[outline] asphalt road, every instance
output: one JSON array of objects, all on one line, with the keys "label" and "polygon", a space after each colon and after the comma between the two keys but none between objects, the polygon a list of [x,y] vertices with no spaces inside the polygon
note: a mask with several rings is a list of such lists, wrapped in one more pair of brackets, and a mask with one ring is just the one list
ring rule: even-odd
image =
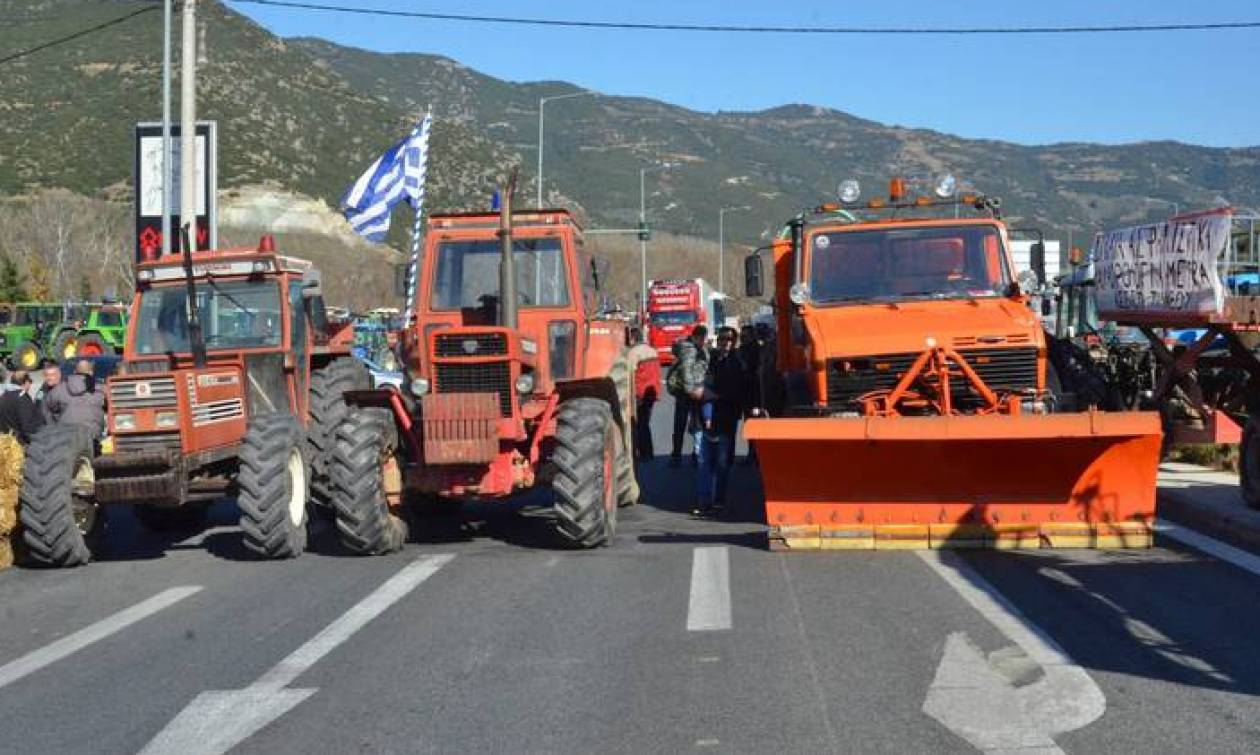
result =
[{"label": "asphalt road", "polygon": [[[579,553],[557,548],[539,500],[468,508],[460,516],[428,520],[402,553],[382,558],[349,558],[321,523],[307,555],[291,562],[253,562],[244,557],[230,502],[215,508],[213,528],[180,542],[140,530],[125,510],[112,517],[109,554],[86,568],[56,572],[8,570],[0,579],[0,751],[30,753],[214,752],[235,745],[237,752],[970,752],[979,749],[1034,752],[1260,752],[1260,605],[1260,575],[1166,539],[1150,551],[919,554],[911,552],[779,554],[765,550],[756,470],[736,466],[729,512],[721,522],[690,520],[692,468],[669,469],[662,458],[644,467],[645,504],[624,511],[615,547]],[[658,453],[668,453],[668,405],[657,408]]]}]

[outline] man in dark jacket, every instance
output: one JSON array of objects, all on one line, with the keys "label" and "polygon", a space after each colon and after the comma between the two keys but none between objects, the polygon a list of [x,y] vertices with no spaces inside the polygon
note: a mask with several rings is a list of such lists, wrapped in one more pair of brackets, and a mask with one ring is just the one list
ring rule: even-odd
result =
[{"label": "man in dark jacket", "polygon": [[[675,403],[671,452],[669,466],[674,467],[680,466],[684,435],[687,431],[697,405],[694,396],[702,390],[708,364],[705,343],[708,331],[705,325],[697,325],[687,338],[680,339],[674,345],[673,350],[675,363],[670,370],[681,370],[684,393],[680,395],[674,394]],[[693,448],[693,461],[695,463],[697,450]]]},{"label": "man in dark jacket", "polygon": [[4,392],[0,397],[0,433],[12,433],[23,446],[27,445],[34,434],[45,422],[31,394],[33,382],[27,371],[19,370],[12,374],[11,381],[18,389]]},{"label": "man in dark jacket", "polygon": [[696,419],[695,438],[698,460],[697,501],[692,515],[703,516],[719,513],[724,506],[737,428],[745,404],[747,373],[739,354],[734,348],[736,334],[733,328],[723,327],[718,331],[716,348],[710,358],[704,387],[698,399],[700,406]]},{"label": "man in dark jacket", "polygon": [[58,424],[77,424],[91,429],[94,437],[103,436],[105,428],[105,399],[103,393],[96,390],[94,372],[91,362],[82,360],[77,363],[73,374],[64,379],[47,394],[44,401],[44,411],[50,422]]}]

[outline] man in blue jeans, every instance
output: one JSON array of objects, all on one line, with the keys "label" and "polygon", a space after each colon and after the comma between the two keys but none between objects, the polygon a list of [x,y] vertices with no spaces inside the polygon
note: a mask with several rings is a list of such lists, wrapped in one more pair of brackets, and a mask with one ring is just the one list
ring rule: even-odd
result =
[{"label": "man in blue jeans", "polygon": [[744,407],[746,372],[738,353],[734,350],[735,332],[733,328],[723,327],[717,332],[717,346],[710,358],[703,388],[692,394],[699,407],[693,418],[693,436],[698,459],[697,500],[692,512],[693,516],[707,516],[719,514],[725,505],[728,480],[738,422]]}]

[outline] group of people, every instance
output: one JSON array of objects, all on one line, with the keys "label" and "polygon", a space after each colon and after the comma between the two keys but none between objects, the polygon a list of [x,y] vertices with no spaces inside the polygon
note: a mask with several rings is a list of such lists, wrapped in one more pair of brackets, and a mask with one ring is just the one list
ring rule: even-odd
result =
[{"label": "group of people", "polygon": [[61,368],[53,361],[45,361],[39,374],[40,381],[37,386],[35,378],[26,370],[14,370],[10,372],[0,366],[0,432],[11,434],[25,447],[43,426],[55,424],[73,424],[88,427],[96,438],[104,434],[106,411],[104,393],[97,387],[92,362],[80,359],[71,375],[63,376]]},{"label": "group of people", "polygon": [[[708,330],[702,323],[673,345],[674,361],[666,375],[663,386],[675,399],[670,467],[681,467],[685,435],[690,435],[693,442],[692,464],[697,467],[696,498],[692,513],[696,517],[717,516],[725,507],[730,469],[734,462],[736,438],[741,420],[763,414],[767,402],[763,392],[763,372],[772,352],[770,329],[763,326],[746,326],[740,331],[726,325],[717,329],[714,348],[707,348]],[[637,410],[635,447],[640,460],[650,460],[655,456],[650,427],[652,409],[663,388],[655,349],[644,343],[639,329],[631,330],[632,347],[629,358],[636,366]],[[755,450],[750,448],[744,464],[755,464]]]}]

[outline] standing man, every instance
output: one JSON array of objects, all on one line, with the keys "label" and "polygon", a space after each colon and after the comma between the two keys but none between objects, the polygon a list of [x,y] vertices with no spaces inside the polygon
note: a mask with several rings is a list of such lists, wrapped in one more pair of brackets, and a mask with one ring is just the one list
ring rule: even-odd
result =
[{"label": "standing man", "polygon": [[[678,378],[668,380],[671,394],[675,399],[670,467],[680,467],[684,433],[687,432],[696,408],[695,395],[702,390],[707,369],[707,353],[704,345],[709,330],[702,324],[697,324],[687,338],[679,339],[673,346],[675,362],[670,371],[671,376],[677,374]],[[693,448],[693,464],[695,464],[697,449]]]},{"label": "standing man", "polygon": [[36,390],[34,398],[42,413],[45,423],[51,423],[52,419],[49,415],[46,408],[46,401],[49,395],[62,381],[61,369],[56,362],[50,359],[45,359],[42,364],[42,381]]},{"label": "standing man", "polygon": [[695,418],[695,443],[699,460],[697,482],[697,503],[692,513],[696,516],[716,515],[724,508],[737,427],[745,404],[747,373],[735,348],[736,333],[733,328],[723,327],[718,330],[715,349],[710,361],[703,387],[692,396],[701,406]]},{"label": "standing man", "polygon": [[60,382],[46,394],[43,410],[50,423],[69,424],[76,424],[89,428],[93,433],[93,437],[99,439],[105,432],[105,399],[103,393],[96,390],[94,372],[92,363],[86,360],[80,360],[75,367],[74,373],[65,380]]},{"label": "standing man", "polygon": [[645,343],[641,328],[633,326],[629,333],[632,346],[628,353],[630,366],[634,374],[637,409],[635,429],[635,445],[636,457],[642,461],[651,461],[655,456],[650,424],[652,411],[661,391],[661,374],[658,354],[656,349]]},{"label": "standing man", "polygon": [[23,446],[27,445],[37,430],[44,425],[44,420],[31,394],[33,382],[28,373],[22,369],[11,374],[11,382],[16,386],[14,390],[5,390],[0,397],[0,433],[12,433]]}]

